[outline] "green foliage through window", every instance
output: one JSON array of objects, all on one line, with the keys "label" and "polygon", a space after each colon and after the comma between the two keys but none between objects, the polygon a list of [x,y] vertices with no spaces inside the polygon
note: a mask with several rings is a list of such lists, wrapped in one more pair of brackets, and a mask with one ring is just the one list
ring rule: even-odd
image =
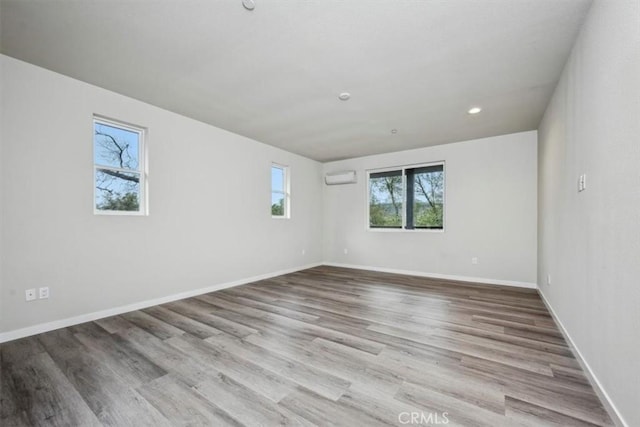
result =
[{"label": "green foliage through window", "polygon": [[284,199],[280,199],[278,203],[273,203],[271,207],[271,212],[272,216],[283,216],[284,214]]},{"label": "green foliage through window", "polygon": [[288,167],[272,164],[271,173],[271,215],[274,217],[278,217],[287,218],[289,214],[289,206],[288,208],[289,198],[288,188],[289,186]]},{"label": "green foliage through window", "polygon": [[123,211],[139,211],[139,204],[138,197],[136,193],[125,193],[127,194],[114,196],[108,194],[105,196],[102,203],[98,205],[98,209],[104,210]]},{"label": "green foliage through window", "polygon": [[370,173],[369,178],[369,227],[374,228],[436,229],[443,229],[444,201],[444,165],[438,164],[413,168],[406,168],[390,171]]},{"label": "green foliage through window", "polygon": [[403,194],[402,175],[401,171],[372,173],[369,180],[370,208],[370,225],[373,227],[402,227],[402,216]]}]

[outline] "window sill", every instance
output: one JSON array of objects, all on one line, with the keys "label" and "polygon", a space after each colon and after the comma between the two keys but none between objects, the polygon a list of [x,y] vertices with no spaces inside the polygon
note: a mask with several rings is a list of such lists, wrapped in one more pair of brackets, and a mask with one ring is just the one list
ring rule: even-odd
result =
[{"label": "window sill", "polygon": [[396,232],[397,233],[443,233],[446,231],[443,229],[415,229],[393,228],[373,228],[367,227],[366,230],[372,232],[392,233]]},{"label": "window sill", "polygon": [[94,215],[97,216],[134,216],[139,217],[148,216],[148,213],[144,212],[121,211],[102,211],[94,210]]}]

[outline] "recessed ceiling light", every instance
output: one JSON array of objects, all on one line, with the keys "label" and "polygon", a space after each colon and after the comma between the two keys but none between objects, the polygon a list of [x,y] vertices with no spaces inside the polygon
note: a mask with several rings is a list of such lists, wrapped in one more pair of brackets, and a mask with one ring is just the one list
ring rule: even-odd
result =
[{"label": "recessed ceiling light", "polygon": [[254,0],[242,0],[242,4],[246,10],[253,11],[255,7],[255,3]]},{"label": "recessed ceiling light", "polygon": [[394,128],[395,129],[391,129],[391,133],[393,134],[397,134],[398,130]]},{"label": "recessed ceiling light", "polygon": [[472,114],[471,115],[480,113],[482,110],[482,108],[480,107],[473,107],[468,110],[468,114]]},{"label": "recessed ceiling light", "polygon": [[351,96],[350,93],[346,92],[344,92],[339,94],[338,98],[343,101],[349,100]]}]

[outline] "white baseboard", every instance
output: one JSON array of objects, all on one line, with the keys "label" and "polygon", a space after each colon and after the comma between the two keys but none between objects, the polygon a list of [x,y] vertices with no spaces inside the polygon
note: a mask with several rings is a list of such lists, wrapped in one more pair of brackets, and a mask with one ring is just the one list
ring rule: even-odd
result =
[{"label": "white baseboard", "polygon": [[203,288],[183,292],[163,297],[138,302],[118,307],[80,315],[72,317],[39,324],[28,327],[0,333],[0,343],[26,337],[33,335],[108,317],[146,308],[211,292],[241,285],[274,277],[322,265],[322,263],[314,263],[306,265],[278,271],[241,279],[235,281],[218,284]]},{"label": "white baseboard", "polygon": [[416,276],[470,282],[520,287],[538,290],[542,300],[554,319],[566,340],[574,351],[579,363],[585,372],[591,384],[603,403],[609,414],[617,426],[628,427],[624,419],[585,359],[542,291],[535,283],[490,279],[451,275],[378,267],[328,262],[310,264],[219,284],[154,299],[142,301],[127,305],[40,324],[7,332],[0,333],[0,343],[6,342],[53,330],[112,316],[149,307],[250,283],[322,265]]},{"label": "white baseboard", "polygon": [[323,265],[364,270],[368,270],[388,273],[399,274],[448,280],[469,282],[517,287],[532,289],[537,289],[537,284],[535,283],[515,281],[473,277],[465,276],[451,275],[435,273],[429,273],[417,271],[397,269],[378,267],[328,262],[324,262]]},{"label": "white baseboard", "polygon": [[45,332],[99,319],[145,308],[207,293],[253,282],[270,278],[322,265],[384,272],[459,281],[493,284],[507,286],[512,286],[535,289],[537,285],[533,283],[510,281],[471,277],[419,272],[415,271],[356,265],[326,262],[324,263],[315,263],[307,265],[251,277],[214,285],[204,288],[193,290],[158,298],[138,302],[114,308],[84,314],[72,317],[39,324],[28,327],[0,333],[0,343],[9,341]]},{"label": "white baseboard", "polygon": [[573,351],[575,356],[586,375],[591,385],[600,399],[616,426],[625,427],[629,427],[606,391],[603,387],[581,352],[571,337],[567,330],[540,288],[539,287],[538,292],[542,300],[558,326],[561,332]]}]

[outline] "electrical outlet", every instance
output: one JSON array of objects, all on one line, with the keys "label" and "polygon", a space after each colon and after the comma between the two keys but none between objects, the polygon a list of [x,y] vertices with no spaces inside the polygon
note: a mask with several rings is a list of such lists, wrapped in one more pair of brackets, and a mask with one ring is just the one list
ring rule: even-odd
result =
[{"label": "electrical outlet", "polygon": [[49,288],[47,287],[40,287],[39,290],[39,299],[48,299],[49,297]]},{"label": "electrical outlet", "polygon": [[36,290],[34,289],[29,289],[25,291],[25,297],[26,301],[32,301],[36,299]]},{"label": "electrical outlet", "polygon": [[551,277],[549,273],[547,276],[547,285],[550,286],[551,284]]},{"label": "electrical outlet", "polygon": [[471,262],[472,264],[477,265],[479,262],[477,257],[472,257]]},{"label": "electrical outlet", "polygon": [[344,248],[344,254],[348,254],[348,249],[346,248]]},{"label": "electrical outlet", "polygon": [[302,249],[301,254],[304,255],[306,254],[306,249]]}]

